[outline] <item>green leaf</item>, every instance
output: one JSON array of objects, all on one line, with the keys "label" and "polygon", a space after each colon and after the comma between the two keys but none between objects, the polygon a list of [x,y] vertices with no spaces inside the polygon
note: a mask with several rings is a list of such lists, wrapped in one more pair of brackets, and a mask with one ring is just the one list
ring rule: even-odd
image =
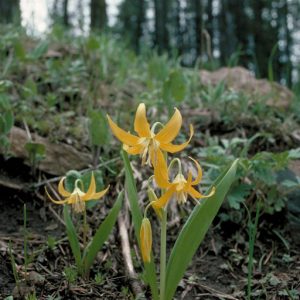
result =
[{"label": "green leaf", "polygon": [[100,48],[100,44],[98,40],[93,36],[90,36],[87,41],[86,45],[88,50],[96,50]]},{"label": "green leaf", "polygon": [[4,134],[8,134],[14,123],[14,117],[12,111],[8,111],[4,113],[3,114],[3,118],[5,122],[4,130]]},{"label": "green leaf", "polygon": [[240,203],[244,202],[245,198],[249,195],[252,187],[250,185],[246,184],[239,184],[232,188],[230,192],[230,193],[227,198],[230,207],[236,209],[240,209]]},{"label": "green leaf", "polygon": [[73,223],[70,216],[67,205],[65,205],[64,208],[63,213],[64,211],[64,219],[66,226],[68,238],[70,245],[75,261],[77,268],[79,273],[81,273],[81,255],[80,246],[76,231]]},{"label": "green leaf", "polygon": [[33,142],[27,142],[24,147],[27,152],[29,153],[29,156],[33,156],[36,160],[39,160],[44,158],[46,154],[46,148],[44,144]]},{"label": "green leaf", "polygon": [[19,41],[17,41],[14,45],[14,49],[16,57],[21,61],[24,61],[26,57],[26,53],[24,48],[21,42]]},{"label": "green leaf", "polygon": [[[143,216],[139,207],[138,202],[138,196],[135,181],[133,175],[132,170],[128,156],[126,152],[122,149],[121,155],[123,159],[125,170],[125,183],[126,191],[128,198],[134,227],[136,238],[138,242],[140,248],[140,239],[139,234]],[[154,300],[158,299],[158,291],[154,260],[152,258],[150,263],[145,263],[145,276],[146,280],[150,287],[152,293],[152,297]]]},{"label": "green leaf", "polygon": [[118,196],[117,200],[108,215],[105,219],[101,224],[95,234],[91,242],[87,247],[83,255],[83,270],[85,274],[87,274],[94,261],[97,254],[107,239],[112,229],[115,224],[120,210],[122,206],[123,197],[125,192],[121,192]]},{"label": "green leaf", "polygon": [[292,159],[300,159],[300,148],[295,148],[297,149],[293,149],[289,150],[289,158]]},{"label": "green leaf", "polygon": [[30,98],[35,97],[38,93],[37,84],[30,78],[28,78],[25,82],[22,88],[22,96],[25,98]]},{"label": "green leaf", "polygon": [[13,82],[9,80],[0,80],[0,93],[6,92],[7,90],[13,86]]},{"label": "green leaf", "polygon": [[107,141],[108,137],[108,127],[107,120],[103,113],[100,111],[91,111],[89,114],[90,119],[89,122],[89,132],[90,136],[91,144],[96,146],[100,146],[104,145]]},{"label": "green leaf", "polygon": [[169,97],[170,97],[176,101],[179,102],[183,101],[186,93],[186,83],[185,78],[182,72],[178,70],[173,70],[170,74],[168,78],[165,82],[163,88],[163,99],[167,102]]},{"label": "green leaf", "polygon": [[216,192],[211,198],[200,200],[203,202],[196,206],[186,222],[179,235],[173,248],[167,265],[166,282],[166,293],[164,299],[169,300],[173,299],[174,294],[180,281],[184,275],[186,269],[191,261],[194,254],[202,241],[221,205],[231,185],[235,179],[236,170],[238,164],[238,160],[235,160],[228,170],[227,170],[221,174],[213,185],[216,187]]},{"label": "green leaf", "polygon": [[32,52],[30,55],[30,57],[31,59],[36,60],[43,56],[48,50],[49,43],[46,41],[41,41]]},{"label": "green leaf", "polygon": [[71,170],[67,172],[65,182],[65,186],[67,191],[72,192],[74,190],[75,186],[75,182],[77,179],[81,179],[81,173],[75,170]]}]

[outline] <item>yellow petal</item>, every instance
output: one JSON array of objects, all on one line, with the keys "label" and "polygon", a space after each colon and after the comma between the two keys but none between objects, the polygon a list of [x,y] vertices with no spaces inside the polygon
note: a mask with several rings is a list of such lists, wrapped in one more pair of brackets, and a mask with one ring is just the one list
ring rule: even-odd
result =
[{"label": "yellow petal", "polygon": [[87,192],[83,195],[81,197],[82,200],[86,200],[91,198],[91,196],[95,194],[96,190],[96,184],[94,174],[92,171],[91,178],[91,179],[89,187]]},{"label": "yellow petal", "polygon": [[172,185],[157,201],[152,202],[152,205],[154,209],[160,209],[164,207],[168,202],[174,193],[176,188],[176,185]]},{"label": "yellow petal", "polygon": [[[158,199],[154,191],[151,187],[148,187],[148,192],[147,190],[148,198],[150,203],[153,202],[157,201]],[[162,209],[160,209],[154,206],[151,207],[154,209],[154,210],[160,221],[161,219],[162,221]]]},{"label": "yellow petal", "polygon": [[106,189],[99,192],[92,194],[88,199],[86,196],[85,194],[82,198],[81,196],[81,199],[86,201],[93,200],[97,200],[103,197],[108,191],[110,187],[110,185],[108,185],[108,187]]},{"label": "yellow petal", "polygon": [[146,111],[145,104],[143,103],[141,103],[138,107],[136,112],[134,124],[134,129],[138,134],[141,137],[150,137],[151,133],[150,132],[150,126],[147,120],[146,115]]},{"label": "yellow petal", "polygon": [[45,191],[48,197],[53,203],[58,204],[63,204],[67,203],[70,199],[71,198],[68,198],[64,200],[56,200],[51,197],[46,188],[45,187]]},{"label": "yellow petal", "polygon": [[191,184],[194,185],[195,185],[199,184],[202,178],[202,169],[200,165],[196,160],[191,157],[189,157],[195,164],[197,168],[197,174],[198,172],[196,179],[194,181],[193,180]]},{"label": "yellow petal", "polygon": [[150,262],[151,260],[152,240],[152,233],[151,224],[148,218],[144,218],[142,221],[140,232],[140,244],[143,262]]},{"label": "yellow petal", "polygon": [[167,188],[171,185],[169,181],[168,170],[167,163],[165,160],[163,153],[158,149],[156,153],[156,164],[152,163],[154,167],[154,174],[155,180],[157,184],[160,188]]},{"label": "yellow petal", "polygon": [[160,147],[161,149],[166,151],[167,152],[173,153],[181,151],[189,144],[192,137],[194,133],[194,130],[192,125],[190,125],[190,136],[188,140],[184,143],[179,145],[175,145],[171,143],[165,144],[161,144]]},{"label": "yellow petal", "polygon": [[204,195],[197,191],[192,187],[190,186],[187,192],[193,197],[199,199],[204,198],[208,198],[215,194],[215,188],[214,186],[208,195]]},{"label": "yellow petal", "polygon": [[58,186],[58,190],[61,195],[65,197],[69,197],[71,194],[70,192],[66,191],[63,184],[66,177],[63,177],[60,181]]},{"label": "yellow petal", "polygon": [[164,127],[155,137],[160,143],[168,143],[172,141],[178,134],[182,124],[182,118],[180,113],[178,109],[176,108],[175,107],[175,111],[172,117],[169,121]]},{"label": "yellow petal", "polygon": [[129,154],[133,155],[142,154],[144,150],[144,147],[141,145],[133,146],[131,147],[126,145],[125,148],[123,145],[123,149]]},{"label": "yellow petal", "polygon": [[130,146],[134,146],[138,144],[139,138],[125,131],[116,125],[108,115],[107,114],[108,121],[111,129],[114,135],[123,143]]}]

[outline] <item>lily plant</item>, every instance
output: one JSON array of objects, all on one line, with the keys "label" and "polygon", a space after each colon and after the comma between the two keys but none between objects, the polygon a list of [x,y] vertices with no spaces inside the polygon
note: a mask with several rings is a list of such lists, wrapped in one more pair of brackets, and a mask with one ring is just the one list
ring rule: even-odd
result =
[{"label": "lily plant", "polygon": [[[196,164],[197,176],[193,178],[191,170],[184,176],[180,160],[174,157],[168,165],[168,153],[176,153],[185,149],[190,142],[194,133],[193,125],[190,125],[190,136],[186,142],[178,145],[172,143],[179,133],[182,123],[182,117],[177,107],[171,119],[165,125],[160,122],[155,122],[151,127],[147,120],[145,104],[141,103],[137,109],[134,122],[134,129],[137,135],[132,134],[121,128],[107,116],[110,127],[113,133],[123,144],[123,150],[122,155],[125,167],[125,185],[128,195],[136,238],[141,250],[141,254],[145,269],[145,281],[150,287],[153,300],[172,300],[178,285],[184,274],[187,267],[200,244],[219,209],[226,194],[235,177],[237,165],[237,160],[218,177],[211,187],[207,189],[207,193],[203,194],[197,189],[202,177],[202,170],[198,162],[192,158],[189,158]],[[179,234],[167,261],[167,210],[169,201],[174,197],[181,206],[187,201],[189,195],[195,203],[194,208]],[[140,155],[142,159],[142,166],[149,165],[152,169],[153,174],[148,181],[148,190],[149,202],[143,213],[139,206],[139,202],[135,180],[127,153],[133,155]],[[158,283],[152,250],[152,235],[151,220],[146,216],[150,206],[154,209],[159,220],[161,229],[160,248],[160,279]],[[160,197],[156,196],[154,188],[150,187],[150,181],[154,178],[160,190]],[[177,163],[177,172],[175,176],[171,177],[173,169]],[[155,130],[160,127],[159,131]]]},{"label": "lily plant", "polygon": [[[68,238],[75,261],[78,273],[86,278],[89,276],[90,269],[95,259],[98,252],[101,248],[103,244],[107,239],[117,219],[117,216],[122,205],[123,193],[120,193],[117,200],[108,215],[96,231],[95,235],[92,238],[88,244],[87,241],[88,226],[87,221],[87,209],[86,202],[93,200],[98,200],[104,197],[107,193],[109,189],[109,186],[102,191],[96,192],[96,180],[92,171],[89,187],[85,193],[82,179],[76,179],[75,182],[73,191],[68,191],[64,185],[66,177],[62,177],[58,185],[58,191],[61,196],[65,198],[61,200],[55,200],[45,188],[45,190],[47,195],[52,202],[56,204],[64,205],[64,221],[65,221]],[[71,206],[72,210],[77,214],[82,214],[82,247],[69,211],[68,206]]]}]

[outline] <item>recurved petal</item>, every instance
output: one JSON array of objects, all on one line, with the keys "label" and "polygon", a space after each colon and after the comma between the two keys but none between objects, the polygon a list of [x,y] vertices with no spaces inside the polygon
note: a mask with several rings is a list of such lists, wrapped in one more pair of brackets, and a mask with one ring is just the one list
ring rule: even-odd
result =
[{"label": "recurved petal", "polygon": [[189,157],[195,164],[197,168],[197,176],[195,180],[191,182],[193,183],[190,184],[195,185],[199,184],[202,178],[202,169],[200,165],[196,160],[191,157]]},{"label": "recurved petal", "polygon": [[145,105],[144,103],[140,103],[138,107],[136,112],[134,124],[134,129],[138,134],[141,137],[150,137],[150,126],[147,120],[146,115],[146,110]]},{"label": "recurved petal", "polygon": [[171,183],[169,181],[168,170],[167,163],[165,160],[163,153],[158,149],[156,153],[156,164],[153,163],[154,169],[154,174],[155,180],[157,184],[160,188],[166,188],[170,187]]},{"label": "recurved petal", "polygon": [[48,197],[53,203],[58,204],[63,204],[67,203],[70,199],[71,198],[68,198],[64,200],[56,200],[51,197],[46,188],[45,187],[45,191]]},{"label": "recurved petal", "polygon": [[102,198],[108,191],[110,187],[110,185],[108,185],[108,187],[106,189],[99,192],[95,193],[88,197],[85,195],[81,197],[82,200],[87,201],[92,200],[96,200]]},{"label": "recurved petal", "polygon": [[139,138],[138,137],[131,134],[125,131],[116,125],[108,115],[107,114],[108,121],[111,129],[113,133],[119,140],[125,144],[130,146],[134,146],[138,144]]},{"label": "recurved petal", "polygon": [[153,201],[152,204],[153,207],[156,211],[156,209],[160,209],[164,207],[168,202],[174,193],[176,189],[176,185],[172,185],[157,201]]},{"label": "recurved petal", "polygon": [[215,188],[214,186],[208,195],[204,195],[197,191],[191,186],[190,186],[187,191],[189,195],[190,194],[193,197],[199,199],[204,198],[208,198],[215,194]]},{"label": "recurved petal", "polygon": [[123,147],[124,150],[129,154],[133,155],[142,154],[144,150],[144,147],[142,145],[132,146],[128,146],[124,144]]},{"label": "recurved petal", "polygon": [[190,136],[188,140],[184,143],[179,145],[175,145],[171,143],[164,144],[160,144],[160,148],[165,151],[172,153],[175,153],[181,151],[189,144],[192,137],[194,133],[194,130],[192,125],[190,125]]},{"label": "recurved petal", "polygon": [[159,131],[159,133],[154,137],[161,143],[168,143],[172,141],[178,134],[182,124],[182,118],[180,113],[178,109],[176,107],[173,115],[169,121],[164,127],[163,129]]},{"label": "recurved petal", "polygon": [[94,193],[95,195],[96,189],[96,184],[94,174],[92,171],[91,177],[90,184],[88,189],[86,193],[82,196],[81,195],[81,199],[83,199],[84,200],[83,198],[85,197],[85,201],[87,199],[89,199]]},{"label": "recurved petal", "polygon": [[64,197],[68,197],[72,194],[71,193],[65,190],[64,185],[64,181],[66,177],[63,177],[60,181],[58,186],[58,190],[60,194]]}]

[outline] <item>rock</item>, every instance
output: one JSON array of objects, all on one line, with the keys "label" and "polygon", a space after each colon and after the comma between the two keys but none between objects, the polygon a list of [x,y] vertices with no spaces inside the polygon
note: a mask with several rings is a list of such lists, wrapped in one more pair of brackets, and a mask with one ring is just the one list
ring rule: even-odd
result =
[{"label": "rock", "polygon": [[34,285],[43,285],[45,281],[45,277],[34,271],[31,271],[28,275],[28,280]]},{"label": "rock", "polygon": [[242,67],[237,67],[229,68],[225,67],[214,71],[200,70],[200,79],[204,85],[217,85],[219,82],[224,81],[227,87],[234,90],[238,92],[245,92],[251,95],[254,99],[258,96],[261,98],[265,99],[267,105],[285,109],[289,108],[294,96],[294,94],[287,88],[281,85],[276,82],[271,82],[265,79],[256,79],[254,75],[248,70]]},{"label": "rock", "polygon": [[[71,169],[80,170],[88,166],[92,160],[91,155],[87,153],[83,153],[78,151],[71,146],[63,143],[58,143],[56,144],[52,143],[47,139],[40,136],[36,134],[32,134],[32,138],[34,142],[40,143],[45,145],[46,149],[46,157],[39,163],[38,168],[43,171],[53,175],[62,175]],[[28,138],[25,130],[17,127],[13,127],[10,132],[10,152],[16,157],[24,159],[26,164],[29,165],[28,154],[24,147],[27,142],[28,142]]]}]

